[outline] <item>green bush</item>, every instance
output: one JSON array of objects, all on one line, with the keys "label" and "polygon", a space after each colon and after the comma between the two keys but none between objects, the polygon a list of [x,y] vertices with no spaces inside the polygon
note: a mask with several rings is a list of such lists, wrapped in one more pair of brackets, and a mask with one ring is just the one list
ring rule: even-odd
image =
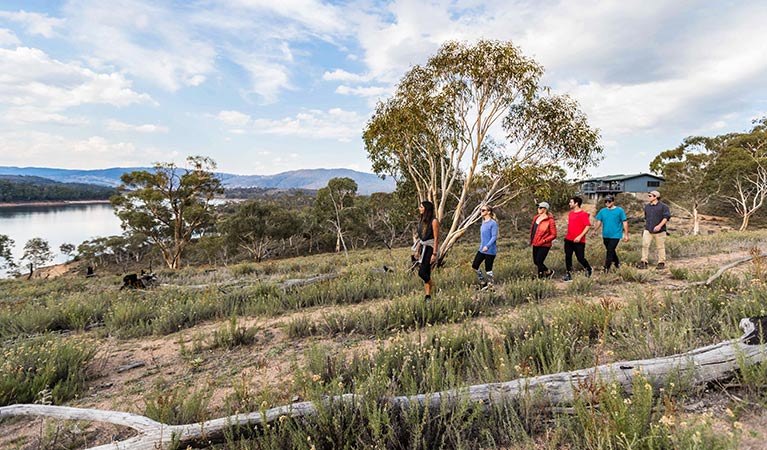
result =
[{"label": "green bush", "polygon": [[65,339],[55,335],[46,335],[35,338],[31,338],[15,344],[4,345],[2,349],[4,358],[0,366],[0,406],[17,403],[33,403],[41,392],[49,390],[53,404],[60,404],[79,395],[85,387],[87,366],[97,351],[94,344],[88,341],[72,339]]}]

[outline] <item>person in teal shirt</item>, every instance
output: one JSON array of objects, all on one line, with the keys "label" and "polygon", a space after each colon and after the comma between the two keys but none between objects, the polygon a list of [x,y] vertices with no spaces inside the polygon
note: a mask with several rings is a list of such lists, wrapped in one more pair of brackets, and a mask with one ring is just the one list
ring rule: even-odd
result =
[{"label": "person in teal shirt", "polygon": [[596,223],[591,233],[593,237],[601,226],[603,241],[606,251],[604,267],[604,272],[608,273],[613,263],[616,269],[621,265],[616,251],[617,247],[621,240],[628,241],[629,237],[627,217],[623,209],[615,205],[615,200],[613,196],[607,196],[604,201],[606,206],[597,213],[595,219]]}]

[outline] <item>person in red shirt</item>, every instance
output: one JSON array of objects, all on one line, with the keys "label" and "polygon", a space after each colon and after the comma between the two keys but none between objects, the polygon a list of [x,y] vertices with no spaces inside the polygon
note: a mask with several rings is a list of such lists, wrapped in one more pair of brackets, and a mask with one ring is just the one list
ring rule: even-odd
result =
[{"label": "person in red shirt", "polygon": [[568,227],[564,242],[566,273],[562,280],[567,281],[572,281],[572,257],[574,252],[577,259],[587,272],[587,276],[591,276],[592,272],[592,268],[585,257],[585,244],[586,236],[591,226],[591,222],[589,213],[581,209],[582,202],[582,198],[574,195],[569,201],[570,212],[568,218]]}]

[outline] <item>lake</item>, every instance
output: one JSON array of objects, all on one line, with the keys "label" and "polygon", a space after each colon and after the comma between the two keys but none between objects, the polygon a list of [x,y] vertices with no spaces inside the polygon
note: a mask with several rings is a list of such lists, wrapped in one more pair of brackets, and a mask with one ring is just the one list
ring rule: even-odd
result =
[{"label": "lake", "polygon": [[[74,204],[54,206],[24,206],[0,207],[0,233],[8,236],[16,242],[12,253],[16,261],[22,256],[25,243],[30,239],[37,237],[47,240],[55,257],[51,264],[64,263],[68,258],[60,253],[59,248],[62,243],[70,243],[76,246],[86,240],[101,236],[121,235],[122,231],[119,219],[115,216],[112,206],[106,202],[95,204]],[[0,270],[0,277],[5,277],[4,273]]]}]

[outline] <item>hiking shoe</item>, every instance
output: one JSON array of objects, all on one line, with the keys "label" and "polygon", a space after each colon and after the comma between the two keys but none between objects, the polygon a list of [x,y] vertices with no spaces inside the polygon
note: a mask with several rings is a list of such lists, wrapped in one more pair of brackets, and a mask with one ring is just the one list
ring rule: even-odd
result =
[{"label": "hiking shoe", "polygon": [[552,269],[550,269],[543,275],[547,278],[553,278],[555,271]]},{"label": "hiking shoe", "polygon": [[593,271],[590,267],[587,272],[587,277],[591,277],[593,272]]},{"label": "hiking shoe", "polygon": [[424,300],[425,302],[429,302],[431,300],[431,296],[429,295],[425,295]]},{"label": "hiking shoe", "polygon": [[648,265],[649,264],[645,261],[641,261],[637,264],[637,268],[640,269],[646,269]]},{"label": "hiking shoe", "polygon": [[665,269],[665,263],[663,262],[659,262],[656,267],[657,270],[661,270]]},{"label": "hiking shoe", "polygon": [[570,273],[566,273],[562,280],[564,282],[572,281],[572,278]]}]

